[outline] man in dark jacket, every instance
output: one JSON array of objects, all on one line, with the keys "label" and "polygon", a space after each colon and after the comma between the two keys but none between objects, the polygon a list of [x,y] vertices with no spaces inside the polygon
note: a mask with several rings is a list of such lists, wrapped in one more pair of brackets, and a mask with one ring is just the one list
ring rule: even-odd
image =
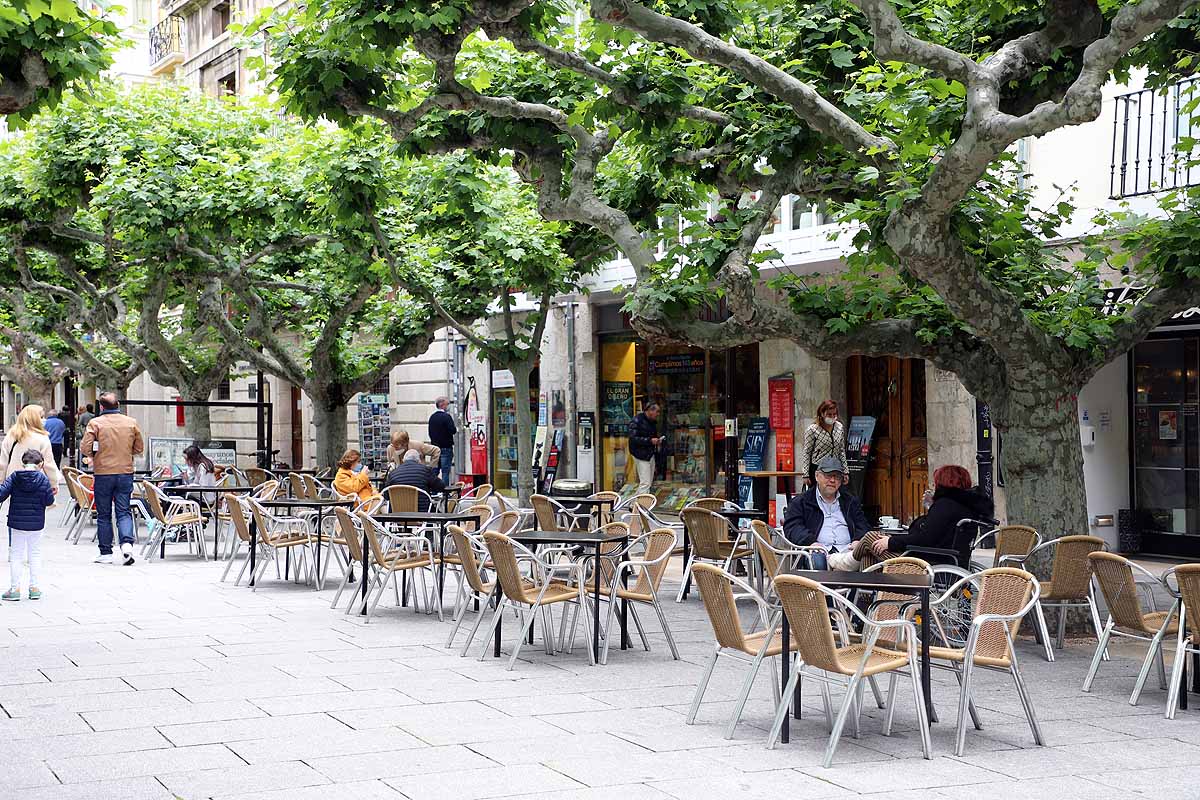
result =
[{"label": "man in dark jacket", "polygon": [[657,421],[660,413],[658,404],[653,402],[646,405],[641,413],[634,417],[629,427],[629,451],[634,460],[638,482],[638,494],[649,492],[654,479],[656,464],[655,457],[661,441],[658,431]]},{"label": "man in dark jacket", "polygon": [[454,438],[457,431],[454,419],[448,411],[449,399],[443,396],[435,400],[436,411],[428,419],[428,441],[440,448],[439,461],[439,467],[443,483],[449,483],[453,464]]},{"label": "man in dark jacket", "polygon": [[[404,454],[402,462],[390,470],[385,481],[384,490],[393,485],[402,485],[413,486],[429,494],[444,491],[445,483],[439,478],[436,470],[423,464],[419,452],[414,449],[410,449]],[[418,495],[418,512],[424,513],[429,510],[429,501],[424,495]]]},{"label": "man in dark jacket", "polygon": [[[839,459],[827,456],[818,463],[815,474],[815,486],[792,499],[787,508],[783,524],[784,534],[789,541],[800,546],[821,545],[830,553],[848,553],[854,543],[867,533],[869,527],[859,499],[850,493],[841,491],[844,481],[843,467]],[[821,554],[815,554],[813,560],[814,569],[827,569],[831,564],[837,569],[839,564],[831,562]]]}]

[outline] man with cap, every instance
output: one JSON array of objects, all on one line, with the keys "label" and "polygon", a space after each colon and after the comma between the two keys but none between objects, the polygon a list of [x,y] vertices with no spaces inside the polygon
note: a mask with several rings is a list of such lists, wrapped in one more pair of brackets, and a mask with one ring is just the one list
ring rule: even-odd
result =
[{"label": "man with cap", "polygon": [[814,486],[792,499],[787,508],[783,523],[784,534],[789,541],[800,546],[818,545],[828,550],[828,557],[816,553],[813,558],[813,568],[820,569],[856,570],[858,565],[851,552],[854,542],[860,539],[868,532],[869,526],[858,497],[841,490],[845,482],[844,467],[838,458],[830,456],[822,459],[816,466]]}]

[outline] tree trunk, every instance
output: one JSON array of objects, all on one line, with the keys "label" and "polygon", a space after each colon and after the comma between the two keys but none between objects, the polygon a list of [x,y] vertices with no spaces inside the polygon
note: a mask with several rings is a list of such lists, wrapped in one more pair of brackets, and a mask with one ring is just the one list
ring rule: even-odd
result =
[{"label": "tree trunk", "polygon": [[533,422],[529,404],[532,361],[510,363],[509,368],[513,375],[516,398],[517,449],[518,467],[517,477],[518,501],[522,507],[528,507],[531,495],[536,492],[533,470]]},{"label": "tree trunk", "polygon": [[57,380],[41,378],[31,374],[26,374],[14,382],[22,389],[25,405],[36,404],[41,406],[46,413],[54,411],[54,391],[57,384]]},{"label": "tree trunk", "polygon": [[[346,450],[348,440],[345,403],[326,397],[310,395],[313,402],[313,422],[315,430],[315,445],[314,456],[317,469],[334,469],[338,461]],[[292,465],[298,467],[302,465]]]},{"label": "tree trunk", "polygon": [[[187,436],[197,443],[205,443],[212,440],[211,417],[211,409],[206,406],[185,406],[185,429]],[[206,401],[210,398],[210,392],[182,390],[181,395],[182,400],[189,402]]]}]

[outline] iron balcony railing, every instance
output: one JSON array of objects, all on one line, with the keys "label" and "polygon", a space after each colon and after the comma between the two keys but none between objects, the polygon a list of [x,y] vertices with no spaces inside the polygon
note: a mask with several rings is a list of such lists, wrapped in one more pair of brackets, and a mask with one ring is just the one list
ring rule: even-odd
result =
[{"label": "iron balcony railing", "polygon": [[1200,98],[1200,78],[1189,78],[1163,89],[1146,89],[1117,96],[1114,105],[1112,160],[1110,175],[1110,196],[1114,199],[1142,195],[1200,184],[1200,166],[1193,167],[1193,156],[1189,153],[1191,141],[1200,131],[1193,123],[1192,98]]},{"label": "iron balcony railing", "polygon": [[183,52],[181,29],[181,21],[179,17],[169,16],[149,30],[150,61],[152,65],[158,64],[173,54],[179,54]]}]

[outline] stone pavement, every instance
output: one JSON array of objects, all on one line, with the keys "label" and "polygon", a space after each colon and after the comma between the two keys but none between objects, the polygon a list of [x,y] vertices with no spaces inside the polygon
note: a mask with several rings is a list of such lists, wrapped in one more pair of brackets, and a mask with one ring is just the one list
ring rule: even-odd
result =
[{"label": "stone pavement", "polygon": [[223,798],[297,800],[469,800],[494,797],[565,798],[841,798],[877,794],[890,800],[1051,797],[1055,800],[1195,796],[1200,780],[1200,710],[1183,711],[1173,723],[1162,718],[1165,694],[1152,677],[1138,708],[1127,704],[1141,649],[1115,646],[1090,696],[1079,689],[1093,646],[1085,639],[1070,645],[1055,664],[1045,664],[1032,640],[1021,644],[1025,674],[1050,747],[1035,748],[1010,682],[1003,674],[979,673],[976,697],[985,729],[969,731],[965,756],[951,756],[956,688],[945,673],[935,673],[935,694],[943,721],[933,727],[934,760],[922,760],[912,704],[901,693],[892,737],[878,735],[880,712],[872,707],[864,716],[862,739],[843,738],[833,769],[820,767],[827,732],[809,695],[791,743],[768,752],[762,745],[771,714],[771,681],[763,675],[732,741],[723,739],[723,727],[743,672],[733,664],[719,666],[695,727],[683,724],[688,704],[712,644],[710,629],[698,598],[667,608],[684,660],[673,662],[651,615],[645,615],[653,650],[612,651],[608,667],[588,667],[584,653],[548,657],[534,646],[511,673],[495,660],[464,659],[443,647],[449,624],[384,602],[371,624],[328,607],[332,594],[267,578],[257,592],[219,581],[221,566],[196,560],[174,544],[165,563],[93,566],[94,544],[67,545],[56,527],[47,533],[42,601],[2,604],[0,614],[0,797],[27,800],[127,800]]}]

